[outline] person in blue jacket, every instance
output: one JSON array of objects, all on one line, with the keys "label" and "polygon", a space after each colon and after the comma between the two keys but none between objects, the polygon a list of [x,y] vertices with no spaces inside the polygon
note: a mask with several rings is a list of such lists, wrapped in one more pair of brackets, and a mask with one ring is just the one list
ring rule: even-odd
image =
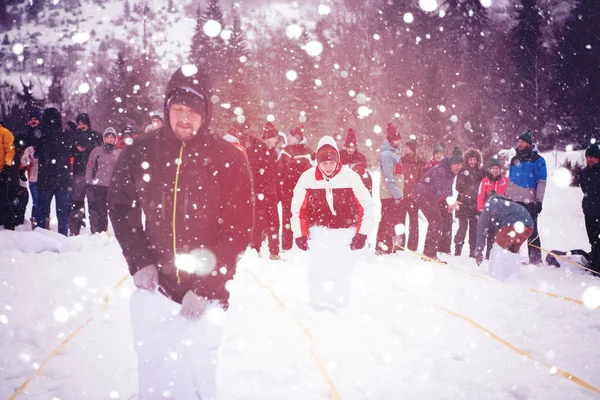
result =
[{"label": "person in blue jacket", "polygon": [[517,147],[516,150],[517,154],[511,159],[509,175],[509,181],[506,193],[507,198],[525,207],[533,219],[533,232],[528,241],[528,245],[529,263],[537,265],[542,265],[541,249],[540,251],[541,243],[538,231],[538,217],[541,212],[546,186],[547,175],[546,162],[538,153],[534,148],[531,131],[527,130],[518,137]]},{"label": "person in blue jacket", "polygon": [[[463,158],[461,150],[455,146],[452,156],[444,159],[439,164],[428,171],[418,184],[415,195],[415,200],[426,218],[428,222],[428,227],[423,254],[429,259],[438,260],[437,253],[440,249],[440,242],[444,228],[443,225],[443,212],[451,213],[458,209],[459,203],[455,202],[447,203],[447,199],[452,196],[452,187],[455,177],[463,166]],[[445,208],[440,208],[440,203],[446,204]]]},{"label": "person in blue jacket", "polygon": [[587,166],[580,172],[580,185],[584,195],[582,204],[586,227],[587,232],[591,247],[590,257],[591,259],[591,268],[600,274],[600,148],[595,142],[587,148],[585,153]]}]

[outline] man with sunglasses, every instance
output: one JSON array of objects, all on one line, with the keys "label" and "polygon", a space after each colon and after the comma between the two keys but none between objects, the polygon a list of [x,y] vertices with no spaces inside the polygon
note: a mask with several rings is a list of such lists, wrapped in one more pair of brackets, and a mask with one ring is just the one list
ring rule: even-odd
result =
[{"label": "man with sunglasses", "polygon": [[[254,209],[251,174],[245,155],[221,138],[211,134],[209,130],[212,115],[211,90],[207,76],[192,65],[185,65],[176,71],[167,85],[164,107],[164,126],[156,134],[143,136],[124,149],[117,162],[115,175],[109,191],[110,219],[138,291],[133,294],[130,301],[134,343],[144,343],[135,346],[139,362],[139,399],[162,398],[167,391],[174,399],[202,398],[211,400],[216,394],[216,357],[221,338],[223,315],[228,306],[229,292],[226,285],[234,276],[238,259],[250,242]],[[142,221],[142,211],[145,216],[145,225]]]}]

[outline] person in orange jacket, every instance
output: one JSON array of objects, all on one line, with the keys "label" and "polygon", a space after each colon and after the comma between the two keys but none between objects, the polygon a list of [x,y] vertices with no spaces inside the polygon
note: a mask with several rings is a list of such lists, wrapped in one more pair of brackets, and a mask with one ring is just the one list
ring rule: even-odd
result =
[{"label": "person in orange jacket", "polygon": [[14,159],[16,153],[14,143],[14,137],[12,133],[0,123],[0,162],[2,162],[0,173],[0,225],[2,225],[9,230],[14,230],[15,226],[15,222],[13,216],[10,206],[9,201],[12,197],[11,193],[14,186],[18,185],[18,182],[14,181],[12,172],[14,168]]},{"label": "person in orange jacket", "polygon": [[[508,180],[502,172],[501,164],[500,160],[496,158],[492,158],[488,169],[485,176],[480,183],[477,201],[477,208],[479,215],[483,211],[487,199],[494,193],[503,196],[505,195],[508,184]],[[496,236],[496,231],[491,228],[488,232],[486,239],[487,243],[486,252],[486,259],[489,259],[489,255]]]}]

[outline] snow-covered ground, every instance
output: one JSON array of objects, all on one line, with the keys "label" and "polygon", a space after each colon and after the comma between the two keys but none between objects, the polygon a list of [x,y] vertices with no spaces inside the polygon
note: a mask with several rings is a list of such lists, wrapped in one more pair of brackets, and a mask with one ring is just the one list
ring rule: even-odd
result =
[{"label": "snow-covered ground", "polygon": [[[350,307],[336,315],[313,311],[306,305],[307,255],[294,248],[279,262],[247,253],[240,264],[233,288],[218,369],[219,400],[341,399],[600,399],[600,394],[560,375],[562,370],[600,389],[600,320],[597,309],[530,291],[530,287],[593,303],[600,292],[600,281],[575,269],[523,266],[521,280],[508,285],[463,274],[456,269],[486,277],[486,264],[479,267],[468,257],[445,257],[453,269],[424,261],[412,254],[382,256],[364,255],[357,264]],[[17,399],[136,399],[136,358],[133,348],[127,299],[135,289],[130,278],[118,287],[114,287],[128,272],[115,238],[105,235],[84,235],[66,240],[69,248],[60,253],[44,252],[39,254],[23,252],[16,242],[37,239],[23,226],[20,235],[0,230],[0,398],[8,400],[29,377],[34,376]],[[549,184],[540,224],[542,247],[566,250],[577,248],[589,250],[582,217],[580,188],[565,187],[561,173],[555,173],[553,157],[548,153]]]}]

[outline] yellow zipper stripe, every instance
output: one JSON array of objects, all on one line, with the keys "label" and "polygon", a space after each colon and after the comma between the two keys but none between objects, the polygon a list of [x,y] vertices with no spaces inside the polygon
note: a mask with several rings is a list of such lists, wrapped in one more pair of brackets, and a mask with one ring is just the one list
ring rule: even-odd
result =
[{"label": "yellow zipper stripe", "polygon": [[174,189],[173,212],[172,219],[172,228],[173,244],[174,258],[176,270],[176,274],[178,283],[180,283],[179,269],[176,264],[177,250],[176,221],[177,196],[178,192],[178,182],[180,170],[182,162],[183,151],[186,145],[183,141],[180,150],[179,157],[176,170],[175,184]]}]

